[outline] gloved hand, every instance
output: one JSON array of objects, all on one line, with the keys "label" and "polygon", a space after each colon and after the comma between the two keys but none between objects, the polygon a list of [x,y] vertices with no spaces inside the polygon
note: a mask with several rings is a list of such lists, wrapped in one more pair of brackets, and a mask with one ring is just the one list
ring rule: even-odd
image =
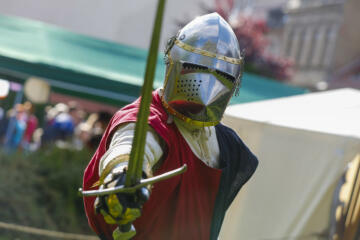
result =
[{"label": "gloved hand", "polygon": [[[116,229],[113,234],[114,239],[120,240],[124,240],[129,239],[136,234],[135,230],[131,223],[141,216],[141,209],[143,205],[148,199],[150,194],[149,190],[145,187],[139,189],[134,193],[127,193],[109,194],[111,195],[97,197],[95,201],[95,210],[97,213],[101,213],[104,217],[105,222],[109,224],[118,224],[119,228]],[[115,167],[106,177],[103,184],[99,188],[112,188],[112,187],[124,185],[126,176],[126,172],[123,168],[119,167]]]}]

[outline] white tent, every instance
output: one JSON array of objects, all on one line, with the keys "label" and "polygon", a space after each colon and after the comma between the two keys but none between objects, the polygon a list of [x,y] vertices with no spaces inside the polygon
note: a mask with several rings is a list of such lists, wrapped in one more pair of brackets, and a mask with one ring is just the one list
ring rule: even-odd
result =
[{"label": "white tent", "polygon": [[347,165],[360,151],[360,91],[351,89],[336,90],[244,104],[230,106],[226,111],[223,123],[234,129],[259,159],[259,166],[253,177],[244,187],[228,211],[221,232],[220,239],[224,240],[231,239],[257,240],[272,239],[317,239],[328,232],[331,210],[331,206],[334,190]]}]

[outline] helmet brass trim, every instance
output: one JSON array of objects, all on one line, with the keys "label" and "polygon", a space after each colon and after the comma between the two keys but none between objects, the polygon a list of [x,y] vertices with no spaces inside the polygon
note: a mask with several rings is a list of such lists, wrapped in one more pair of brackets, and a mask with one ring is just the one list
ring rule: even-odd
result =
[{"label": "helmet brass trim", "polygon": [[210,122],[205,122],[194,120],[190,118],[185,116],[174,109],[170,106],[168,104],[165,100],[164,97],[164,95],[161,95],[161,100],[165,109],[171,114],[189,124],[199,127],[208,127],[217,125],[220,121]]},{"label": "helmet brass trim", "polygon": [[193,52],[205,56],[213,58],[217,58],[217,59],[221,60],[234,64],[239,64],[239,65],[243,63],[243,59],[242,58],[238,59],[216,54],[205,50],[194,47],[183,42],[177,39],[175,39],[175,44],[179,47],[187,51]]}]

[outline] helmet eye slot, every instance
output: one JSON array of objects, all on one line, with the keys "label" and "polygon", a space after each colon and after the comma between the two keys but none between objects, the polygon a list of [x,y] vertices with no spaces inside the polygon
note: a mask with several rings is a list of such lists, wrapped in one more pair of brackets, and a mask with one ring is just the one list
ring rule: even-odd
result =
[{"label": "helmet eye slot", "polygon": [[225,78],[233,83],[235,83],[235,77],[229,74],[219,70],[216,70],[216,73]]},{"label": "helmet eye slot", "polygon": [[205,71],[214,72],[215,70],[216,74],[217,74],[233,83],[235,83],[235,77],[225,72],[215,69],[211,69],[206,66],[201,65],[187,62],[182,62],[182,68],[185,69],[181,72],[183,73],[187,73],[195,71]]},{"label": "helmet eye slot", "polygon": [[191,63],[185,62],[182,63],[183,67],[183,68],[187,69],[198,70],[208,70],[208,67],[201,65]]}]

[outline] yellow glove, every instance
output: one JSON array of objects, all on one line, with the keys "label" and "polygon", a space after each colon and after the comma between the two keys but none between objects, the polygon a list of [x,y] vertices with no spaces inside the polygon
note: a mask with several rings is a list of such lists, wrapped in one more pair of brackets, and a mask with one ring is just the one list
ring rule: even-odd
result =
[{"label": "yellow glove", "polygon": [[[120,193],[97,197],[95,204],[94,203],[96,212],[102,214],[106,223],[111,224],[116,224],[120,226],[120,229],[113,233],[117,236],[117,239],[127,239],[126,237],[131,235],[134,236],[136,232],[131,230],[134,228],[129,228],[129,232],[124,231],[121,226],[127,225],[131,226],[131,223],[141,216],[141,210],[142,206],[148,199],[150,194],[149,190],[145,187],[138,189],[135,193]],[[124,185],[126,176],[126,171],[120,171],[115,167],[107,176],[104,180],[104,183],[100,187],[101,189]]]}]

